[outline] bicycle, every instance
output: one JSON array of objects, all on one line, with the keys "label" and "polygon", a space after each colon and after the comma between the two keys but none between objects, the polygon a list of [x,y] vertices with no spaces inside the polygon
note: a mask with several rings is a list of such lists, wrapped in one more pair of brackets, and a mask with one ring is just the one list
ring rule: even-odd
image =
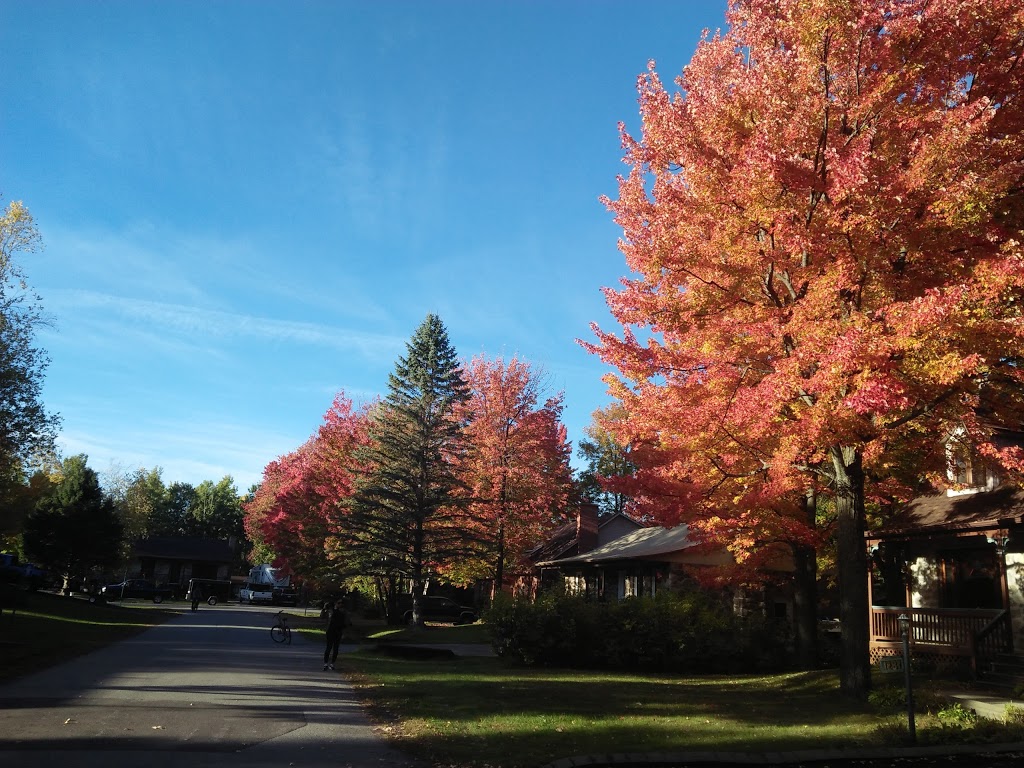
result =
[{"label": "bicycle", "polygon": [[270,628],[271,636],[273,641],[277,643],[284,643],[291,644],[291,631],[288,622],[288,618],[283,610],[278,612],[276,623]]}]

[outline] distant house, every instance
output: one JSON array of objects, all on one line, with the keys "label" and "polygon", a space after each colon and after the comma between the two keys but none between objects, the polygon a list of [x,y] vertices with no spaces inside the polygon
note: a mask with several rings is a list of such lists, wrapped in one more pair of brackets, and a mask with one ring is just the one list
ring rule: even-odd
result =
[{"label": "distant house", "polygon": [[[729,566],[734,561],[725,549],[698,546],[689,538],[687,526],[682,525],[667,529],[659,526],[645,526],[624,515],[614,515],[600,522],[595,509],[581,508],[575,537],[562,529],[535,551],[534,558],[541,585],[547,586],[561,582],[567,591],[585,595],[601,600],[613,600],[641,596],[655,596],[659,591],[677,588],[690,581],[696,570]],[[756,590],[735,590],[732,597],[735,610],[740,613],[755,611],[767,613],[776,618],[786,618],[792,614],[791,589],[786,578],[782,578],[779,585]],[[776,566],[781,574],[788,574],[792,567],[788,559],[780,558]]]},{"label": "distant house", "polygon": [[155,537],[136,541],[133,546],[128,572],[129,577],[145,578],[159,585],[169,584],[187,587],[188,581],[193,578],[228,580],[238,556],[238,542],[232,539],[224,540],[189,537]]},{"label": "distant house", "polygon": [[654,596],[658,589],[668,589],[682,574],[683,566],[724,566],[732,562],[730,556],[722,550],[707,551],[694,545],[687,535],[687,527],[682,525],[668,529],[660,527],[639,527],[600,546],[582,553],[540,562],[536,565],[543,570],[553,569],[563,576],[567,590],[604,599],[619,599],[636,596]]}]

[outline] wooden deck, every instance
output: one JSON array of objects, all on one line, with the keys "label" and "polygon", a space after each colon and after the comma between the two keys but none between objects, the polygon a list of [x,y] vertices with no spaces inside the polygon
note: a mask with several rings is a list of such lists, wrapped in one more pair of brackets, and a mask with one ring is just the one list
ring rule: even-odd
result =
[{"label": "wooden deck", "polygon": [[998,654],[1012,651],[1012,638],[1009,612],[1001,609],[958,609],[879,607],[871,607],[870,650],[872,657],[901,652],[902,644],[898,620],[899,615],[908,615],[911,619],[911,649],[915,653],[966,657],[974,673]]}]

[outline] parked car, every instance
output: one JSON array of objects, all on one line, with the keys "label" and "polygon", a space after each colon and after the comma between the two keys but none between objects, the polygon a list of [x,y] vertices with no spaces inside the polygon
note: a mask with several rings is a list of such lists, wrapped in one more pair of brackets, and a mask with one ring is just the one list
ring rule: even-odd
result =
[{"label": "parked car", "polygon": [[99,590],[99,594],[91,597],[90,602],[119,600],[125,598],[149,599],[158,604],[173,596],[173,587],[166,585],[157,586],[152,582],[141,579],[129,579],[123,582],[104,586]]},{"label": "parked car", "polygon": [[[478,617],[474,608],[463,606],[449,598],[440,596],[422,596],[420,605],[424,620],[434,622],[449,622],[455,624],[468,624],[477,621]],[[412,623],[412,595],[399,595],[398,606],[404,623]]]}]

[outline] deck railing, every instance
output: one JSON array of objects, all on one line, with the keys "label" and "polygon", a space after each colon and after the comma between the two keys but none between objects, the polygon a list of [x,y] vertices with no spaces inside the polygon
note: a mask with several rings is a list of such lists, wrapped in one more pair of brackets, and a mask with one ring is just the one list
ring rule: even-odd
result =
[{"label": "deck railing", "polygon": [[901,643],[898,616],[905,615],[910,616],[912,644],[930,652],[970,657],[972,669],[976,670],[986,661],[998,653],[1010,650],[1012,644],[1009,612],[999,609],[953,609],[886,607],[871,607],[871,648],[891,648]]}]

